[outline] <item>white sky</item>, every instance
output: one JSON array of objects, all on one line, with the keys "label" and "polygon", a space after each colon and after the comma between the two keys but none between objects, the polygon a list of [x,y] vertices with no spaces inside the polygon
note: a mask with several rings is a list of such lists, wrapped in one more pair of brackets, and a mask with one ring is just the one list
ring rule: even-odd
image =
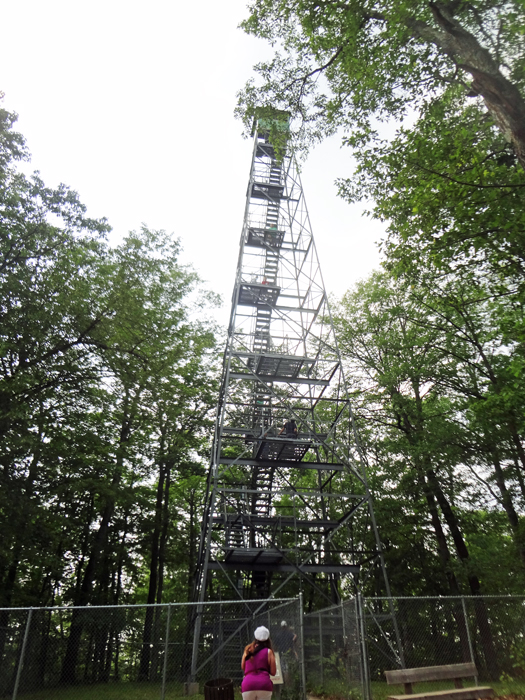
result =
[{"label": "white sky", "polygon": [[[18,129],[25,135],[32,155],[32,167],[41,171],[45,183],[53,187],[62,181],[77,191],[92,217],[106,216],[113,228],[112,241],[144,223],[152,228],[165,229],[181,237],[184,249],[183,262],[191,262],[211,288],[225,297],[219,321],[227,323],[240,237],[251,154],[251,142],[241,138],[241,124],[233,118],[236,92],[250,76],[252,64],[272,55],[268,44],[245,35],[236,26],[247,15],[246,0],[203,0],[199,1],[153,0],[139,3],[132,0],[19,0],[2,5],[2,40],[0,44],[0,90],[5,92],[4,106],[19,113]],[[347,205],[336,197],[335,178],[351,174],[350,152],[341,148],[335,138],[318,147],[302,167],[302,179],[327,291],[338,296],[378,265],[379,257],[375,243],[382,235],[382,225],[361,217],[361,207]]]}]

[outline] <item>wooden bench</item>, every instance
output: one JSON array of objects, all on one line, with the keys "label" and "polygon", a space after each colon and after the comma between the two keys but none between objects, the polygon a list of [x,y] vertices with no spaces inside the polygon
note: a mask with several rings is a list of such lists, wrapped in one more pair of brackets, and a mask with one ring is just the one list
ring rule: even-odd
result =
[{"label": "wooden bench", "polygon": [[[388,685],[404,683],[405,695],[389,695],[387,700],[408,700],[407,695],[410,695],[410,700],[475,700],[479,698],[492,697],[494,693],[493,688],[482,686],[463,688],[462,679],[470,677],[476,678],[478,673],[474,663],[463,663],[450,665],[385,671],[386,678]],[[444,680],[454,680],[455,689],[436,691],[430,690],[422,693],[412,694],[412,684],[417,682],[434,681],[441,681]]]}]

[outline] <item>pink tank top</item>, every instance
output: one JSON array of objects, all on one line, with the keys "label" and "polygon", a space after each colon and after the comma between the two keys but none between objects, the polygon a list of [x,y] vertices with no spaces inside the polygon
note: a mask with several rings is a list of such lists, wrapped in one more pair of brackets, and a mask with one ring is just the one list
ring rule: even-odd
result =
[{"label": "pink tank top", "polygon": [[245,661],[245,675],[241,687],[241,692],[246,692],[254,690],[264,690],[273,691],[273,684],[270,678],[268,652],[268,648],[263,648]]}]

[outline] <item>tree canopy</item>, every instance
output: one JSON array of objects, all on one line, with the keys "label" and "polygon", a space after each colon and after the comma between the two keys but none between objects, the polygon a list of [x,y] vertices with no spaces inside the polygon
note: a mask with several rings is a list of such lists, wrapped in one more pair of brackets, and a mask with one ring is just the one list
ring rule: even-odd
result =
[{"label": "tree canopy", "polygon": [[[335,307],[335,322],[357,420],[369,457],[369,472],[393,590],[398,593],[430,594],[512,592],[523,586],[525,437],[523,395],[525,199],[524,105],[525,83],[524,5],[516,1],[419,0],[415,2],[303,0],[254,0],[241,27],[248,33],[267,39],[277,48],[273,60],[254,66],[255,75],[240,92],[237,113],[249,129],[259,110],[273,107],[290,113],[292,142],[301,153],[335,132],[351,150],[356,167],[338,179],[339,194],[349,202],[366,201],[368,215],[386,222],[382,270],[353,287]],[[501,564],[499,581],[494,580],[494,557]]]},{"label": "tree canopy", "polygon": [[187,521],[188,504],[199,509],[210,414],[215,402],[215,325],[206,319],[205,308],[217,303],[214,295],[201,291],[196,273],[179,263],[180,242],[171,235],[145,228],[129,234],[114,248],[107,243],[108,222],[89,218],[76,193],[64,186],[47,188],[37,173],[28,178],[17,169],[17,162],[28,156],[23,137],[14,130],[15,116],[2,109],[0,113],[0,415],[0,513],[3,534],[0,549],[0,606],[113,603],[145,600],[161,601],[166,585],[177,585],[187,595],[195,549],[197,520]]},{"label": "tree canopy", "polygon": [[[427,280],[424,287],[386,273],[377,273],[347,294],[336,308],[335,321],[350,388],[355,397],[356,415],[370,455],[370,476],[378,506],[380,527],[386,538],[386,553],[394,590],[423,594],[496,593],[498,585],[517,593],[523,585],[525,550],[523,535],[523,476],[525,465],[520,456],[524,433],[521,379],[512,378],[513,351],[501,353],[505,342],[492,313],[497,310],[480,289],[465,286],[454,276],[445,287],[442,279]],[[425,572],[420,582],[405,568],[413,546],[419,547],[417,560],[408,567],[421,566]],[[492,590],[494,556],[502,559],[502,578]]]},{"label": "tree canopy", "polygon": [[370,139],[377,121],[387,118],[403,119],[409,112],[418,112],[452,85],[462,85],[465,95],[479,98],[504,137],[513,144],[518,159],[525,165],[524,50],[522,36],[525,15],[522,3],[517,1],[469,2],[462,0],[420,0],[416,2],[307,0],[256,0],[249,5],[250,16],[241,25],[246,32],[267,39],[280,47],[272,60],[254,67],[260,80],[251,79],[239,96],[239,112],[249,128],[257,106],[271,106],[289,111],[296,120],[296,130],[305,142],[321,139],[341,127],[349,143],[358,147]]}]

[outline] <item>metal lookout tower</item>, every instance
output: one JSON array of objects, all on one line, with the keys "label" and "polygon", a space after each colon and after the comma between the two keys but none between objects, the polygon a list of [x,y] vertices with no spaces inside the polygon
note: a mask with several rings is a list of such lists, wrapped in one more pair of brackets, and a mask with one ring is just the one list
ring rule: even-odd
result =
[{"label": "metal lookout tower", "polygon": [[[291,149],[287,149],[288,117],[284,112],[258,118],[254,132],[254,146],[217,415],[195,585],[195,600],[201,602],[220,593],[234,599],[263,599],[302,592],[312,608],[338,602],[342,592],[350,597],[373,569],[382,578],[388,594],[388,585],[365,470],[365,461],[355,429],[330,313],[298,170]],[[284,144],[278,153],[273,143]],[[198,614],[194,634],[199,635]]]}]

